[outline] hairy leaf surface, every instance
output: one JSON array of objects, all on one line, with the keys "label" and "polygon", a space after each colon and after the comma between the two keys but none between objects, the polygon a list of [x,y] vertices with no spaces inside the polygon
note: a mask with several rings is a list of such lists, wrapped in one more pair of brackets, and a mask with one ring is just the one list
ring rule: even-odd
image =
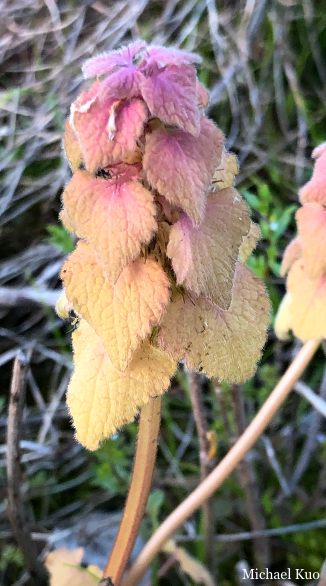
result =
[{"label": "hairy leaf surface", "polygon": [[149,259],[138,258],[123,270],[114,286],[109,281],[95,251],[86,242],[80,242],[75,250],[69,257],[63,266],[61,275],[65,285],[67,297],[77,311],[92,327],[101,339],[104,346],[115,368],[122,371],[126,369],[141,341],[151,332],[152,326],[160,322],[170,297],[168,278],[159,264]]},{"label": "hairy leaf surface", "polygon": [[85,112],[83,106],[72,107],[73,117],[73,124],[83,151],[86,169],[93,174],[99,169],[123,160],[132,151],[136,149],[136,141],[143,132],[144,124],[147,119],[147,109],[143,101],[139,99],[123,100],[118,100],[114,97],[110,96],[103,99],[96,97]]},{"label": "hairy leaf surface", "polygon": [[68,216],[77,227],[77,235],[87,240],[93,247],[104,264],[109,280],[114,283],[125,266],[138,255],[143,243],[148,243],[157,227],[155,218],[156,210],[152,194],[139,183],[131,180],[118,186],[115,180],[108,180],[92,177],[85,171],[77,171],[63,193],[63,200]]},{"label": "hairy leaf surface", "polygon": [[176,370],[176,363],[160,350],[151,346],[146,340],[135,354],[131,363],[123,373],[114,368],[100,339],[86,321],[81,320],[79,327],[73,334],[73,339],[75,370],[68,388],[67,402],[77,431],[76,436],[81,443],[91,450],[97,449],[99,442],[115,433],[119,427],[132,421],[137,414],[139,406],[146,404],[150,398],[160,395],[169,387],[170,379]]},{"label": "hairy leaf surface", "polygon": [[180,360],[186,357],[188,367],[195,370],[204,372],[210,377],[214,376],[222,380],[226,379],[232,382],[241,382],[252,376],[266,338],[266,331],[269,321],[270,304],[263,283],[255,277],[251,270],[239,262],[236,269],[231,306],[228,310],[224,310],[213,304],[202,296],[191,300],[180,295],[169,306],[160,328],[159,339],[160,347],[168,353],[174,360]]},{"label": "hairy leaf surface", "polygon": [[171,258],[178,284],[183,284],[192,292],[198,296],[202,294],[207,298],[224,309],[229,308],[232,297],[232,285],[236,263],[244,236],[249,233],[250,225],[249,211],[246,203],[235,189],[227,188],[220,191],[212,192],[207,200],[205,218],[199,226],[193,226],[190,218],[185,215],[171,228],[170,239],[167,249],[167,255]]},{"label": "hairy leaf surface", "polygon": [[152,115],[169,125],[174,125],[196,136],[200,133],[200,117],[197,100],[197,89],[196,72],[193,66],[189,65],[180,65],[182,66],[169,65],[164,70],[159,70],[143,80],[141,87],[142,95]]},{"label": "hairy leaf surface", "polygon": [[204,219],[206,195],[210,185],[214,171],[219,164],[222,152],[223,135],[213,122],[201,116],[201,131],[198,138],[180,130],[174,131],[169,131],[159,128],[147,136],[143,166],[150,184],[171,203],[181,207],[192,219],[194,223],[199,223]]}]

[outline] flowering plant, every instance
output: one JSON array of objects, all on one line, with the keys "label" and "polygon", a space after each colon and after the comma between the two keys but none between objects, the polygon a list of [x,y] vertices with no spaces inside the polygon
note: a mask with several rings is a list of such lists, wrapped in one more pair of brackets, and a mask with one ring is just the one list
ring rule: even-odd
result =
[{"label": "flowering plant", "polygon": [[287,292],[279,309],[275,325],[275,329],[278,336],[283,339],[287,338],[289,329],[293,330],[294,334],[304,342],[311,339],[321,339],[326,337],[326,257],[325,253],[326,227],[326,172],[326,143],[323,143],[313,151],[312,156],[316,160],[312,177],[308,183],[302,187],[299,193],[300,202],[304,205],[296,211],[296,218],[298,230],[298,236],[292,240],[285,251],[281,271],[282,277],[288,273],[287,280]]},{"label": "flowering plant", "polygon": [[209,94],[197,78],[194,64],[200,61],[199,56],[136,41],[127,47],[86,61],[83,70],[86,78],[98,77],[96,81],[72,103],[70,117],[66,124],[65,149],[74,175],[64,191],[61,219],[66,227],[80,239],[75,250],[66,261],[61,273],[66,291],[59,304],[62,314],[74,308],[80,324],[73,334],[75,369],[68,389],[68,403],[80,441],[90,449],[96,449],[100,441],[134,418],[140,407],[166,390],[180,360],[186,359],[188,368],[222,379],[240,382],[252,376],[263,345],[269,318],[269,303],[264,286],[245,264],[259,237],[259,228],[251,223],[247,205],[233,185],[237,169],[236,157],[224,150],[222,133],[203,111],[208,104]]}]

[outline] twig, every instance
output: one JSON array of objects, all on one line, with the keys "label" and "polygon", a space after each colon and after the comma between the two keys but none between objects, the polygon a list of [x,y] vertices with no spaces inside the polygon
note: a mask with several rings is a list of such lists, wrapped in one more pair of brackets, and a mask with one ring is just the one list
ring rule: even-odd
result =
[{"label": "twig", "polygon": [[[208,454],[210,447],[210,443],[207,436],[208,428],[204,412],[204,406],[201,391],[199,377],[196,373],[187,370],[189,384],[190,396],[199,440],[200,456],[201,481],[205,480],[209,474],[213,466],[211,461],[209,461]],[[204,533],[205,537],[205,564],[213,574],[215,569],[214,565],[214,515],[212,499],[208,499],[202,504]]]},{"label": "twig", "polygon": [[298,381],[295,386],[295,390],[301,395],[324,417],[326,417],[326,401],[319,396],[314,393],[308,386],[300,381]]},{"label": "twig", "polygon": [[[308,435],[290,482],[290,489],[291,493],[300,480],[310,462],[312,454],[317,444],[317,436],[322,420],[322,414],[316,410],[312,414],[312,420],[309,427]],[[325,367],[323,378],[320,389],[320,395],[318,398],[324,401],[326,400],[326,369]],[[295,388],[298,392],[298,382]]]},{"label": "twig", "polygon": [[123,582],[123,586],[135,586],[141,578],[151,562],[160,550],[162,546],[182,523],[200,507],[203,501],[211,496],[235,468],[241,460],[250,449],[267,426],[276,412],[287,396],[313,356],[320,344],[319,340],[309,340],[302,348],[256,416],[236,443],[225,457],[199,487],[183,501],[161,525],[148,542]]},{"label": "twig", "polygon": [[130,487],[122,519],[116,539],[113,546],[112,551],[103,574],[103,579],[110,577],[115,586],[120,586],[123,575],[138,535],[148,498],[156,459],[157,446],[160,427],[161,413],[162,397],[150,398],[148,403],[141,408],[139,425],[138,438],[133,473]]},{"label": "twig", "polygon": [[[247,454],[239,464],[237,470],[242,488],[244,492],[249,520],[253,531],[262,531],[266,529],[266,525],[261,504],[261,500],[258,481],[253,465]],[[231,394],[236,434],[237,439],[245,432],[245,417],[244,410],[243,391],[241,385],[231,385]],[[263,536],[255,539],[253,544],[255,564],[261,569],[269,567],[270,561],[270,547],[268,537]]]},{"label": "twig", "polygon": [[29,301],[36,303],[44,304],[51,307],[55,306],[61,294],[61,290],[39,289],[28,287],[19,288],[11,287],[0,287],[0,306],[12,307],[24,302]]},{"label": "twig", "polygon": [[22,474],[20,466],[20,436],[22,415],[25,391],[26,379],[31,353],[31,349],[25,353],[22,350],[18,353],[14,363],[10,394],[7,436],[7,470],[8,492],[8,515],[14,535],[23,554],[25,566],[28,571],[35,586],[44,586],[48,584],[48,576],[46,570],[39,560],[35,544],[31,537],[31,533],[29,528],[23,501],[22,486]]}]

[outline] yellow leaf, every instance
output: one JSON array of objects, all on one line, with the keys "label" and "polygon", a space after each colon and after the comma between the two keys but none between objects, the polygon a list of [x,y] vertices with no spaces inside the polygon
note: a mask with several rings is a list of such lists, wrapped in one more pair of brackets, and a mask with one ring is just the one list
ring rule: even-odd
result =
[{"label": "yellow leaf", "polygon": [[289,332],[292,327],[291,322],[292,324],[292,319],[291,315],[290,308],[292,302],[292,298],[290,294],[286,293],[279,307],[276,317],[274,327],[275,332],[277,336],[280,340],[287,340],[289,337]]},{"label": "yellow leaf", "polygon": [[78,567],[83,557],[84,551],[82,547],[75,550],[69,550],[65,548],[62,548],[49,553],[46,558],[45,565],[50,574],[50,586],[97,586],[98,580],[102,574],[101,570],[95,566],[91,566],[87,569],[90,573],[83,568]]},{"label": "yellow leaf", "polygon": [[97,449],[99,442],[115,433],[118,428],[124,424],[131,422],[138,413],[138,408],[148,402],[150,397],[161,395],[169,386],[170,380],[176,369],[176,363],[160,350],[151,346],[148,340],[145,340],[134,356],[128,368],[122,373],[114,368],[100,339],[86,321],[81,320],[79,327],[73,334],[73,341],[75,364],[75,371],[69,384],[67,402],[77,431],[76,436],[81,443],[91,450]]},{"label": "yellow leaf", "polygon": [[109,281],[97,255],[91,247],[84,242],[79,242],[77,248],[69,257],[63,266],[61,274],[65,285],[67,297],[77,311],[92,327],[101,339],[104,346],[114,366],[119,370],[125,370],[140,342],[151,332],[152,326],[160,322],[170,297],[168,278],[159,264],[150,259],[138,258],[122,271],[114,287]]},{"label": "yellow leaf", "polygon": [[187,553],[185,549],[177,546],[173,540],[170,540],[164,545],[163,550],[167,553],[172,554],[175,559],[180,563],[181,568],[183,572],[189,575],[192,580],[197,584],[204,584],[204,586],[216,586],[213,578],[207,569],[198,561]]},{"label": "yellow leaf", "polygon": [[221,380],[225,379],[235,383],[242,382],[252,376],[255,370],[255,365],[261,354],[261,350],[266,340],[266,331],[269,321],[270,304],[264,285],[252,272],[248,267],[238,263],[236,270],[232,294],[232,300],[229,310],[224,310],[210,302],[202,296],[190,299],[177,296],[175,300],[170,303],[160,328],[159,339],[160,347],[168,353],[174,360],[180,360],[186,357],[188,368],[205,372],[210,377],[217,377]]},{"label": "yellow leaf", "polygon": [[222,189],[228,187],[232,187],[234,184],[234,177],[238,174],[239,170],[237,159],[235,155],[225,150],[223,150],[221,161],[217,169],[214,174],[213,181],[214,186],[218,189]]},{"label": "yellow leaf", "polygon": [[300,338],[303,342],[314,338],[319,339],[326,338],[326,275],[314,280],[310,278],[305,268],[305,264],[303,260],[297,260],[292,267],[289,273],[287,281],[287,288],[291,298],[291,304],[289,301],[289,310],[291,317],[291,327],[295,335]]},{"label": "yellow leaf", "polygon": [[243,237],[242,243],[240,247],[239,254],[239,258],[243,264],[245,263],[249,257],[256,246],[257,242],[260,237],[260,229],[258,225],[252,222],[251,221],[250,229],[249,233]]}]

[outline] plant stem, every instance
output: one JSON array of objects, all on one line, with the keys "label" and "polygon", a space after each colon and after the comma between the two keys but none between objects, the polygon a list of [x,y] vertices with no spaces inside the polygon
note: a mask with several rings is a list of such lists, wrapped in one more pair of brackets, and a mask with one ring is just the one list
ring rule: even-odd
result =
[{"label": "plant stem", "polygon": [[320,344],[320,340],[311,340],[306,342],[256,416],[239,439],[224,458],[214,470],[169,516],[162,524],[147,543],[133,566],[123,582],[123,586],[136,586],[152,561],[165,543],[179,526],[202,505],[205,500],[211,496],[235,468],[250,449],[267,426],[276,412],[291,390],[312,358]]},{"label": "plant stem", "polygon": [[114,586],[119,586],[139,532],[146,506],[150,490],[155,463],[160,426],[161,414],[162,397],[150,398],[148,403],[141,408],[140,415],[137,446],[131,483],[120,527],[109,558],[103,574],[103,578],[110,578]]}]

